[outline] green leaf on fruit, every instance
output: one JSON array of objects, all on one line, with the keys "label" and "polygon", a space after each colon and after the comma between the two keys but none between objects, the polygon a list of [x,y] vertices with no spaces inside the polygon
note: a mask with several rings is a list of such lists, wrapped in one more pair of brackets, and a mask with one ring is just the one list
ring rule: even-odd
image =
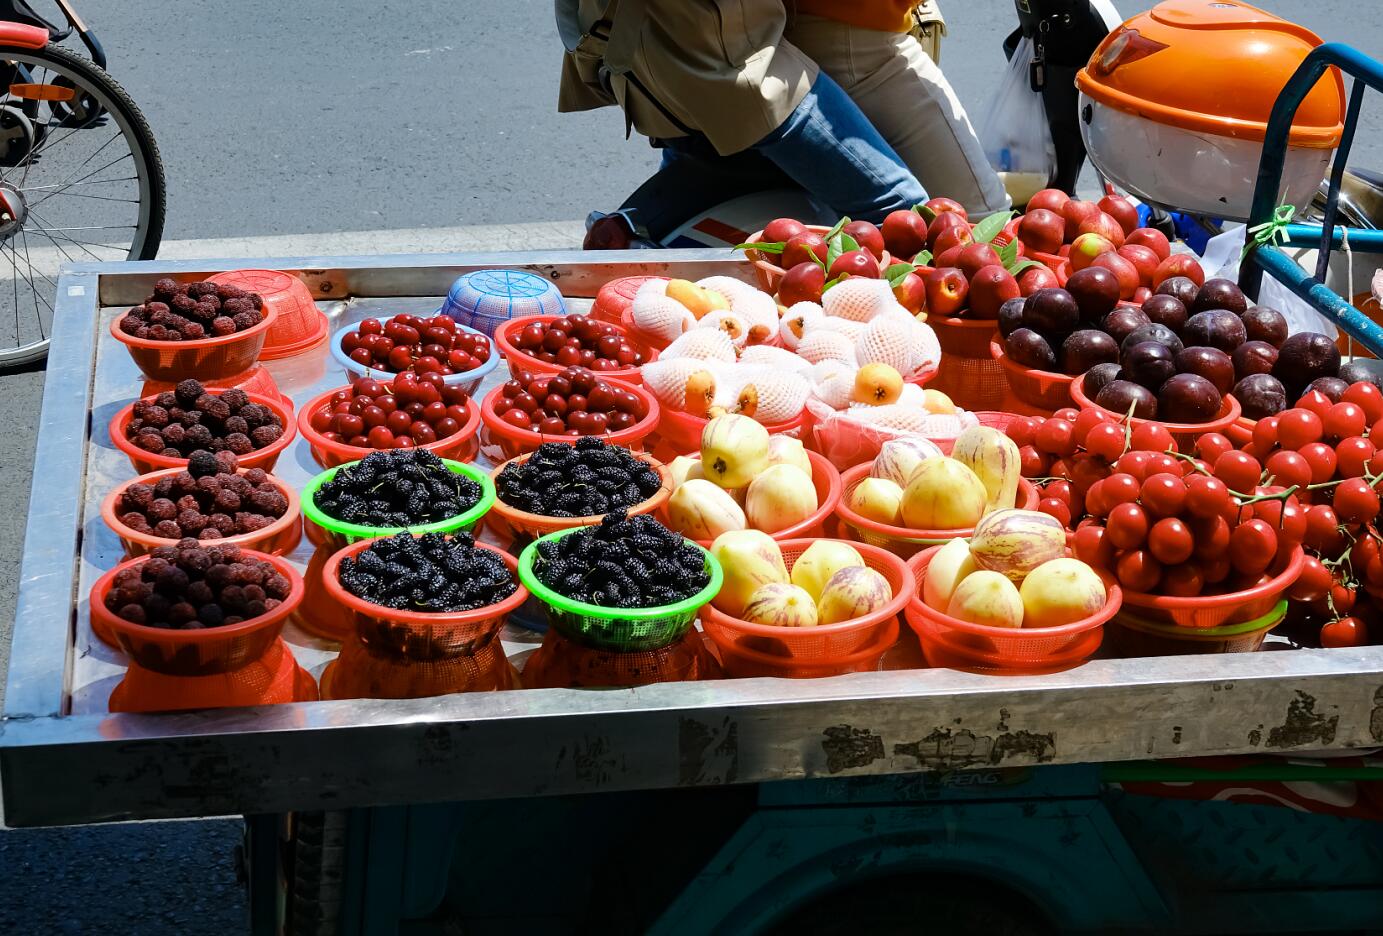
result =
[{"label": "green leaf on fruit", "polygon": [[1005,267],[1012,276],[1016,277],[1028,268],[1044,266],[1042,263],[1026,258],[1021,258],[1011,265],[1005,263]]},{"label": "green leaf on fruit", "polygon": [[902,262],[898,262],[889,266],[885,272],[885,277],[891,287],[895,287],[901,284],[905,279],[907,275],[915,272],[916,268],[913,264]]},{"label": "green leaf on fruit", "polygon": [[977,243],[989,243],[1002,231],[1005,226],[1014,216],[1014,212],[1008,211],[993,214],[978,222],[974,227],[972,233],[973,241]]},{"label": "green leaf on fruit", "polygon": [[919,203],[914,205],[912,210],[916,212],[920,215],[927,221],[929,225],[934,221],[937,216],[937,212],[929,207],[924,203]]},{"label": "green leaf on fruit", "polygon": [[850,223],[851,219],[847,216],[842,216],[823,237],[828,241],[837,235],[840,234],[846,224]]},{"label": "green leaf on fruit", "polygon": [[928,249],[923,249],[914,256],[911,262],[916,266],[926,266],[930,265],[933,259],[932,253]]},{"label": "green leaf on fruit", "polygon": [[842,274],[824,283],[822,290],[823,294],[842,281],[847,278],[847,274]]},{"label": "green leaf on fruit", "polygon": [[844,252],[843,245],[843,235],[837,233],[827,239],[827,252],[826,263],[827,267],[833,265],[838,257]]},{"label": "green leaf on fruit", "polygon": [[786,246],[786,242],[767,242],[755,243],[750,242],[735,245],[732,250],[756,250],[768,254],[780,254],[784,252]]},{"label": "green leaf on fruit", "polygon": [[1012,240],[998,249],[997,253],[1003,266],[1007,269],[1014,263],[1017,258],[1018,244],[1016,240]]},{"label": "green leaf on fruit", "polygon": [[859,244],[851,235],[842,232],[840,236],[843,252],[857,251],[861,249]]}]

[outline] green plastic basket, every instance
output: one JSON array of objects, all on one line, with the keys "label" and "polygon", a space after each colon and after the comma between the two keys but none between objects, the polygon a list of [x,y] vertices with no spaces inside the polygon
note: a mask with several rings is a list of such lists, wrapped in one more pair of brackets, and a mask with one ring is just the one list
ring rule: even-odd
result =
[{"label": "green plastic basket", "polygon": [[406,530],[415,534],[469,532],[488,513],[496,498],[494,484],[488,473],[464,463],[443,459],[443,463],[454,473],[463,475],[481,486],[481,497],[475,505],[464,513],[439,521],[407,527],[373,527],[348,523],[326,515],[315,503],[315,495],[319,488],[342,470],[359,463],[352,461],[327,470],[312,478],[302,492],[301,504],[304,517],[327,533],[331,537],[348,545],[367,539],[393,535]]},{"label": "green plastic basket", "polygon": [[703,552],[710,581],[701,591],[675,604],[646,608],[611,608],[577,601],[556,592],[539,580],[534,568],[540,544],[579,532],[584,528],[573,528],[548,534],[530,543],[520,555],[518,569],[520,582],[545,606],[550,624],[564,637],[595,649],[629,652],[661,649],[682,638],[697,618],[699,610],[718,594],[723,581],[723,572],[718,562],[707,550],[690,540],[684,541]]}]

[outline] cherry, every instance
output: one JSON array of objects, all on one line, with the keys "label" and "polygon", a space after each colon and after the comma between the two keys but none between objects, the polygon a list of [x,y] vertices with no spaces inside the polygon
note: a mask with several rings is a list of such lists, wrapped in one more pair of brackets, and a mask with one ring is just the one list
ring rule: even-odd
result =
[{"label": "cherry", "polygon": [[370,429],[367,439],[369,445],[374,448],[379,449],[392,448],[394,441],[394,434],[390,429],[383,425],[377,425]]}]

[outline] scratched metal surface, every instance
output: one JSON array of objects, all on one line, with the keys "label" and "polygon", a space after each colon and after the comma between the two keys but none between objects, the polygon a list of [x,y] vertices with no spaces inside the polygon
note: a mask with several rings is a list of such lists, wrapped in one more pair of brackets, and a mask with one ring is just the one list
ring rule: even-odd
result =
[{"label": "scratched metal surface", "polygon": [[[1044,677],[1004,678],[914,668],[917,649],[906,642],[893,654],[888,671],[812,681],[739,680],[601,692],[553,690],[479,694],[401,701],[354,700],[158,716],[106,715],[106,697],[122,669],[119,655],[90,638],[84,599],[93,578],[119,560],[119,546],[93,510],[110,485],[133,474],[104,434],[111,414],[138,392],[137,374],[124,351],[99,338],[112,311],[140,300],[163,271],[205,274],[241,263],[132,264],[74,270],[61,283],[58,332],[49,376],[0,749],[7,822],[29,825],[256,812],[785,779],[1257,751],[1340,750],[1383,744],[1383,648],[1095,661],[1074,671]],[[746,269],[720,254],[681,255],[539,255],[258,260],[253,265],[307,271],[322,307],[340,323],[387,311],[430,310],[455,274],[483,265],[525,265],[549,276],[571,295],[590,295],[605,279],[632,272],[672,272],[694,277]],[[269,365],[296,401],[341,382],[339,372],[325,358]],[[284,634],[298,659],[316,673],[334,649],[291,628]],[[275,472],[299,485],[316,472],[304,447],[295,441]],[[505,648],[520,659],[534,635],[511,629]]]}]

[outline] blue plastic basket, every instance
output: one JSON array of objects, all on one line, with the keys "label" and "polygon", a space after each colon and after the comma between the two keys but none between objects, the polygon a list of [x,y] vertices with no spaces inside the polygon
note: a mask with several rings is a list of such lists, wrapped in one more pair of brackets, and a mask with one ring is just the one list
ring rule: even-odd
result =
[{"label": "blue plastic basket", "polygon": [[[330,342],[331,354],[345,371],[348,383],[365,376],[385,381],[392,380],[395,373],[363,365],[351,359],[342,347],[343,336],[356,328],[356,323],[340,328],[332,334]],[[490,357],[477,368],[465,372],[444,376],[444,381],[447,385],[458,386],[469,395],[475,397],[484,378],[500,364],[501,356],[497,345],[492,339]],[[476,332],[476,329],[461,326],[465,331]]]},{"label": "blue plastic basket", "polygon": [[547,280],[534,274],[518,270],[490,269],[465,274],[455,281],[438,313],[450,316],[460,324],[468,326],[492,337],[497,326],[513,318],[531,315],[565,315],[569,312],[560,291]]}]

